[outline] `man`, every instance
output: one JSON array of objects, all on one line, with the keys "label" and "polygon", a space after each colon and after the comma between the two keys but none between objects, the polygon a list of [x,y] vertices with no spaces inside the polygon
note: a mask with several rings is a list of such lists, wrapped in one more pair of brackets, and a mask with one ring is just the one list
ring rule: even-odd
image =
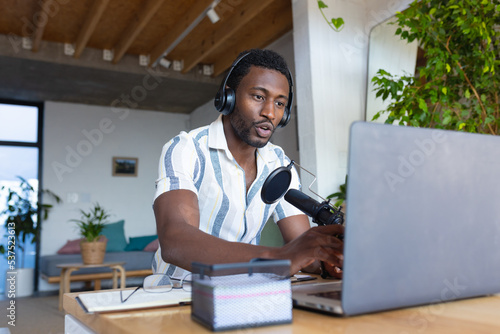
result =
[{"label": "man", "polygon": [[[267,205],[262,202],[260,192],[264,181],[275,168],[286,165],[290,162],[281,148],[268,142],[277,127],[285,125],[289,119],[292,95],[292,79],[286,63],[282,57],[272,51],[254,49],[242,53],[234,63],[222,84],[215,101],[217,109],[223,114],[211,125],[196,129],[188,133],[182,132],[164,146],[160,160],[159,175],[156,185],[154,208],[160,245],[153,262],[154,272],[165,273],[171,277],[182,278],[191,267],[191,262],[212,263],[246,262],[254,258],[291,259],[291,275],[302,269],[314,272],[319,271],[319,261],[325,261],[330,274],[340,278],[342,262],[342,243],[332,235],[343,233],[342,226],[334,225],[310,228],[308,218],[300,211],[282,199],[277,204]],[[282,248],[258,246],[261,231],[272,213],[286,243]],[[291,188],[300,188],[298,176],[294,169]]]}]

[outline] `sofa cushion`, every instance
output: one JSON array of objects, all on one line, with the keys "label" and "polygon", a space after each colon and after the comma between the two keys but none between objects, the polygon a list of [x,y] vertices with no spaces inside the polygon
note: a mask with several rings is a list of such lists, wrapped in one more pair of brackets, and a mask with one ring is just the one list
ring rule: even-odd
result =
[{"label": "sofa cushion", "polygon": [[125,251],[142,251],[149,243],[157,238],[157,236],[155,235],[148,235],[150,236],[131,237],[129,238],[129,242],[127,246],[125,247]]},{"label": "sofa cushion", "polygon": [[57,252],[57,254],[80,254],[81,250],[80,247],[80,243],[82,239],[83,238],[78,238],[80,239],[68,240],[65,245],[60,248]]},{"label": "sofa cushion", "polygon": [[145,251],[152,252],[156,252],[158,250],[159,246],[159,241],[157,237],[156,239],[150,242],[143,250]]},{"label": "sofa cushion", "polygon": [[106,252],[119,252],[124,251],[127,244],[124,231],[124,219],[114,223],[106,224],[103,229],[102,234],[108,239],[106,248]]}]

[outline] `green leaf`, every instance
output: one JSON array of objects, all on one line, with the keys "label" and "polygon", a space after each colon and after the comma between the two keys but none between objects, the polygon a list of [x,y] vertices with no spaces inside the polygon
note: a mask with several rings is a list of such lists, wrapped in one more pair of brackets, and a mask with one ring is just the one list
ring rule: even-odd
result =
[{"label": "green leaf", "polygon": [[427,104],[423,99],[419,99],[419,108],[425,112],[428,112],[428,109]]},{"label": "green leaf", "polygon": [[447,89],[448,88],[444,87],[440,90],[442,91],[444,95],[447,95]]},{"label": "green leaf", "polygon": [[339,17],[341,18],[332,18],[332,23],[337,30],[341,30],[339,29],[344,25],[344,21],[343,18]]},{"label": "green leaf", "polygon": [[327,8],[329,7],[322,1],[320,0],[316,1],[318,2],[318,6],[320,9]]}]

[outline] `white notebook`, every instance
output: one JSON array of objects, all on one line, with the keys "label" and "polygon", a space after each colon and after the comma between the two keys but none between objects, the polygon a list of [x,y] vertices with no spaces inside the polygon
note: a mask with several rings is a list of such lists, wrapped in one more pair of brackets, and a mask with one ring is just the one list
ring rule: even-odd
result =
[{"label": "white notebook", "polygon": [[[124,302],[121,302],[120,291],[107,291],[79,294],[76,298],[84,310],[89,313],[102,312],[110,312],[137,309],[189,304],[191,301],[191,293],[180,289],[175,289],[168,292],[158,293],[145,292],[141,287]],[[122,292],[124,300],[135,290],[128,289]]]}]

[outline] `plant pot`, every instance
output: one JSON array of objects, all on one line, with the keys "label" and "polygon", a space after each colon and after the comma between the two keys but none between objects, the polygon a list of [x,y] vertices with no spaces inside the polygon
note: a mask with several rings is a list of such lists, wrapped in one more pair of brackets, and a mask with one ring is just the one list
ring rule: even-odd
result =
[{"label": "plant pot", "polygon": [[80,244],[82,259],[84,264],[102,264],[104,259],[105,255],[107,240],[102,241],[93,241],[95,242],[82,241]]},{"label": "plant pot", "polygon": [[7,271],[6,275],[5,290],[5,296],[8,298],[14,298],[31,296],[34,291],[34,268],[18,268],[13,271]]}]

